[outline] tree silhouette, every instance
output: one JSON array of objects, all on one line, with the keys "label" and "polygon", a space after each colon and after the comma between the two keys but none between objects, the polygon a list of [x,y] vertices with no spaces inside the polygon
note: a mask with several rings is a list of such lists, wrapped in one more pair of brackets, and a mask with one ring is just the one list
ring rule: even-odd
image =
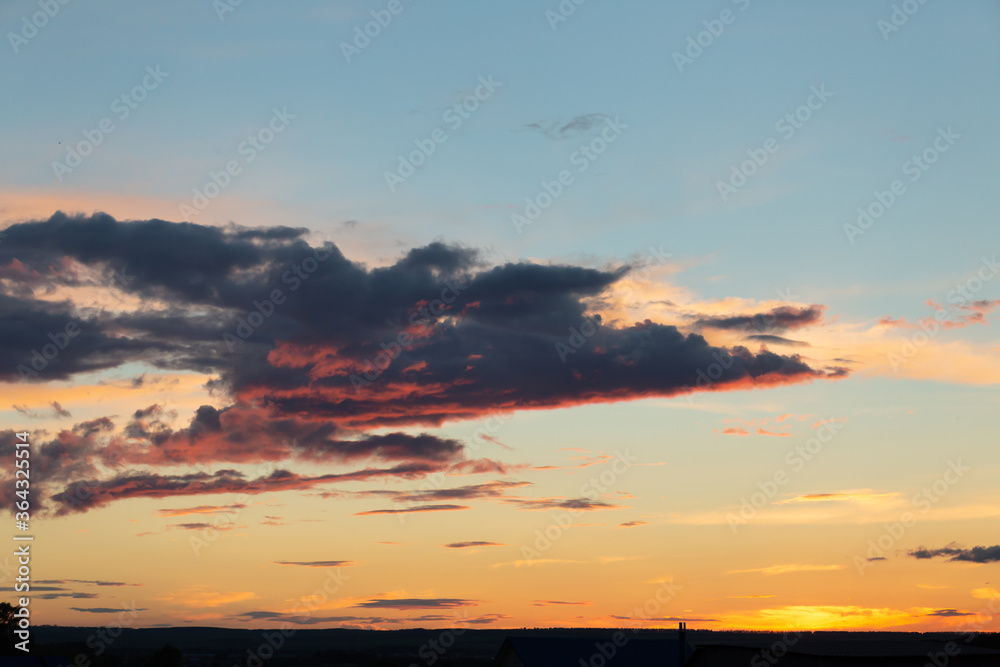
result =
[{"label": "tree silhouette", "polygon": [[178,649],[168,644],[166,644],[155,651],[147,667],[181,667],[183,660],[182,652]]},{"label": "tree silhouette", "polygon": [[16,625],[17,621],[15,615],[16,608],[11,604],[7,602],[0,602],[0,631],[7,633],[12,632]]}]

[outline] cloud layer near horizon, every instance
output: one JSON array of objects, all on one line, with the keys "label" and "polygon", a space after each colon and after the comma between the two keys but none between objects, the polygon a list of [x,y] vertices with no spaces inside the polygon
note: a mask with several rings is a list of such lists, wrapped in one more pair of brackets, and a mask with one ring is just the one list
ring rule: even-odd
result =
[{"label": "cloud layer near horizon", "polygon": [[[370,268],[347,259],[335,245],[310,246],[305,227],[223,228],[159,220],[119,221],[107,215],[71,216],[59,212],[49,219],[11,225],[0,247],[0,380],[50,381],[138,362],[163,370],[204,373],[226,404],[202,407],[179,429],[157,404],[136,411],[124,425],[108,417],[80,423],[48,443],[39,476],[55,497],[57,512],[82,511],[115,499],[251,491],[265,478],[267,490],[308,487],[345,480],[394,476],[413,479],[438,471],[507,474],[508,468],[492,460],[469,460],[463,443],[429,434],[367,433],[374,428],[436,427],[447,421],[481,417],[499,410],[550,409],[580,404],[778,385],[846,375],[844,368],[813,369],[797,356],[711,346],[702,335],[655,322],[604,322],[585,306],[628,273],[629,265],[610,270],[523,262],[489,266],[471,249],[439,242],[410,250],[392,265]],[[280,462],[285,459],[370,466],[353,472],[307,477],[281,469],[253,480],[236,471],[159,474],[155,468],[195,464]],[[780,331],[818,322],[822,306],[779,312]],[[119,298],[113,308],[76,304],[66,295],[109,293]],[[698,326],[722,328],[744,324],[739,318],[699,319]],[[12,448],[12,434],[0,434],[0,450]]]}]

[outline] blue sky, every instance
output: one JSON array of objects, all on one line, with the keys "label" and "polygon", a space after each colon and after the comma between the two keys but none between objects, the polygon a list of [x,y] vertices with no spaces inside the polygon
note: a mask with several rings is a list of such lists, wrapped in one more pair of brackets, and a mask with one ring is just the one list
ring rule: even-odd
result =
[{"label": "blue sky", "polygon": [[[121,191],[183,202],[234,154],[243,137],[264,125],[276,106],[296,115],[290,130],[238,178],[222,197],[254,196],[286,210],[309,211],[322,229],[353,219],[419,243],[442,236],[492,248],[507,257],[602,254],[622,257],[662,244],[689,255],[714,257],[703,271],[728,277],[704,288],[719,295],[738,284],[757,294],[795,283],[816,291],[871,281],[914,288],[926,299],[975,262],[983,234],[991,229],[996,100],[997,43],[990,40],[999,9],[987,1],[948,9],[930,2],[886,41],[875,23],[890,16],[892,6],[852,1],[805,8],[719,2],[668,8],[657,3],[585,3],[552,31],[541,3],[476,4],[412,2],[349,64],[338,48],[380,3],[243,3],[221,20],[209,3],[177,3],[168,10],[140,5],[67,5],[29,42],[5,53],[4,86],[16,91],[4,130],[5,184],[46,189]],[[522,238],[509,222],[509,204],[520,207],[568,163],[581,137],[551,141],[525,124],[602,113],[628,124],[628,130]],[[951,127],[963,138],[854,246],[841,229],[878,189],[885,189],[909,157],[929,145],[939,127]],[[78,170],[57,184],[50,162],[109,113],[112,101],[140,81],[147,65],[161,66],[169,76]],[[383,174],[441,123],[442,114],[488,74],[502,85],[396,193],[388,193]],[[744,189],[723,203],[715,185],[769,137],[779,139],[780,149]],[[736,19],[680,74],[671,55],[727,8]],[[834,96],[788,141],[775,131],[775,122],[805,102],[813,85],[824,85]],[[12,1],[0,13],[5,28],[14,29],[35,4]],[[744,250],[765,241],[785,258],[778,266]],[[208,210],[202,220],[225,221],[225,213]],[[870,297],[853,306],[877,314]]]}]

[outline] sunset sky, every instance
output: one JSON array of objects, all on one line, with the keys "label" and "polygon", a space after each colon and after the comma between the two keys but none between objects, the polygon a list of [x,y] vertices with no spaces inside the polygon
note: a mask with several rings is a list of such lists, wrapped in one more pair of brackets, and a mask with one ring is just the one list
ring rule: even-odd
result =
[{"label": "sunset sky", "polygon": [[[0,164],[0,496],[13,509],[15,432],[30,432],[33,624],[104,625],[133,608],[135,627],[172,626],[362,628],[580,626],[802,629],[1000,629],[1000,451],[997,446],[1000,286],[997,162],[1000,151],[1000,5],[990,0],[826,3],[526,1],[483,3],[422,0],[126,3],[10,1],[2,4]],[[16,558],[0,557],[1,586],[11,600]]]}]

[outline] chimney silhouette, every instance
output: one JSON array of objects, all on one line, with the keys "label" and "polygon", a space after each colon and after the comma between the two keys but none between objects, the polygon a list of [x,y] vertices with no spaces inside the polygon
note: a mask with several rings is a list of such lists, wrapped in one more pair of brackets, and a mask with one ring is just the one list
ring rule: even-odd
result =
[{"label": "chimney silhouette", "polygon": [[678,665],[682,667],[685,663],[686,659],[686,622],[680,622],[678,630]]}]

